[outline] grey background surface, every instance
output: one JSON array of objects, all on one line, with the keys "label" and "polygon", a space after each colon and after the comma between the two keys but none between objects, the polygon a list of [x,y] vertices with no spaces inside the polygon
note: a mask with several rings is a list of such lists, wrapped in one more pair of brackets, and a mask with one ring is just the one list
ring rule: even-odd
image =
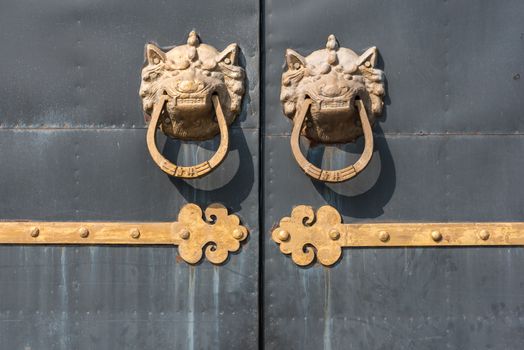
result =
[{"label": "grey background surface", "polygon": [[[90,220],[139,221],[174,220],[181,205],[192,201],[202,206],[221,201],[250,228],[250,239],[224,265],[216,267],[206,262],[191,267],[178,259],[176,247],[60,247],[0,246],[0,349],[256,349],[520,349],[524,347],[524,252],[519,248],[419,249],[345,249],[342,260],[330,269],[316,265],[300,269],[270,241],[269,230],[297,204],[337,206],[347,222],[426,221],[524,221],[523,139],[524,3],[514,0],[496,2],[435,0],[398,2],[371,1],[259,1],[251,0],[145,2],[115,1],[20,1],[0,4],[1,79],[0,126],[0,219],[8,220]],[[197,29],[203,41],[221,49],[236,41],[241,49],[241,64],[246,68],[248,89],[240,118],[232,125],[231,150],[224,164],[208,177],[195,181],[171,180],[154,165],[146,151],[144,123],[138,95],[144,43],[152,40],[163,46],[184,43],[189,30]],[[340,44],[360,52],[376,44],[388,82],[385,115],[374,128],[376,148],[372,162],[361,176],[343,185],[326,185],[311,180],[296,167],[289,148],[290,123],[283,115],[278,97],[286,47],[306,54],[324,46],[329,33],[337,34]],[[178,161],[195,163],[206,158],[218,146],[215,140],[181,145],[167,140],[163,152]],[[362,145],[310,149],[307,156],[319,165],[336,168],[355,158]],[[260,170],[259,124],[262,128],[263,160]],[[263,102],[260,125],[259,100]]]},{"label": "grey background surface", "polygon": [[[259,86],[258,1],[230,0],[226,1],[31,1],[1,2],[0,7],[1,79],[0,128],[0,218],[6,220],[21,219],[59,221],[82,220],[141,221],[171,221],[176,219],[180,207],[190,201],[204,208],[214,202],[221,202],[250,229],[250,237],[238,254],[233,254],[225,265],[217,267],[207,262],[191,267],[179,258],[176,247],[60,247],[0,246],[0,349],[18,350],[63,349],[258,349],[258,240]],[[196,29],[203,41],[221,49],[236,41],[241,49],[240,62],[247,71],[247,88],[241,115],[232,127],[229,155],[221,167],[205,178],[195,181],[170,180],[151,160],[146,148],[144,122],[138,93],[144,46],[149,40],[164,46],[185,43],[191,29]],[[207,158],[218,145],[218,140],[182,144],[161,139],[158,143],[166,155],[180,164],[194,164]]]},{"label": "grey background surface", "polygon": [[[333,205],[343,214],[344,222],[439,221],[524,221],[523,157],[523,117],[524,86],[521,77],[524,71],[524,3],[517,1],[332,1],[266,1],[264,7],[263,146],[264,219],[264,341],[266,349],[472,349],[524,349],[524,278],[521,271],[524,261],[524,251],[520,248],[408,249],[345,249],[341,261],[332,268],[315,265],[305,268],[297,267],[270,239],[270,229],[283,217],[288,216],[295,205]],[[372,163],[359,177],[344,184],[326,185],[312,180],[302,173],[292,157],[289,144],[291,124],[282,112],[279,96],[285,49],[289,47],[305,55],[324,46],[329,33],[335,34],[341,45],[360,53],[370,46],[377,46],[381,55],[380,63],[387,77],[386,113],[374,128],[376,146]],[[327,168],[340,168],[355,160],[362,148],[361,140],[355,145],[308,149],[307,142],[302,145],[310,160]]]}]

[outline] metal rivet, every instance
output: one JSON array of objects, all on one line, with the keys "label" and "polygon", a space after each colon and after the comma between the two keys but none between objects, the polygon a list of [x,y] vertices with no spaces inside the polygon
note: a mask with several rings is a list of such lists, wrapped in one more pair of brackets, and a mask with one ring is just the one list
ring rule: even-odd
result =
[{"label": "metal rivet", "polygon": [[139,229],[135,228],[132,228],[130,232],[130,236],[134,239],[138,239],[140,237],[140,233]]},{"label": "metal rivet", "polygon": [[390,234],[386,231],[380,231],[379,233],[379,237],[380,241],[385,242],[389,241],[390,237]]},{"label": "metal rivet", "polygon": [[242,230],[238,229],[235,229],[232,234],[234,238],[238,240],[242,239],[243,235],[243,234]]},{"label": "metal rivet", "polygon": [[80,236],[83,238],[87,238],[89,235],[89,230],[87,228],[83,227],[81,227],[78,231]]},{"label": "metal rivet", "polygon": [[490,235],[489,231],[485,230],[481,230],[479,233],[479,237],[483,240],[488,240],[490,236]]},{"label": "metal rivet", "polygon": [[285,241],[289,240],[290,236],[289,232],[285,230],[280,230],[278,233],[278,237],[281,241]]},{"label": "metal rivet", "polygon": [[340,233],[336,228],[335,230],[334,228],[329,231],[329,236],[332,240],[336,240],[340,238]]},{"label": "metal rivet", "polygon": [[190,236],[190,231],[188,229],[185,228],[183,229],[179,232],[180,239],[181,238],[185,240],[189,238]]},{"label": "metal rivet", "polygon": [[436,242],[440,242],[438,241],[442,240],[442,234],[438,231],[432,231],[431,234],[432,239]]},{"label": "metal rivet", "polygon": [[32,227],[30,231],[30,232],[31,237],[35,237],[34,238],[38,237],[40,232],[38,227]]}]

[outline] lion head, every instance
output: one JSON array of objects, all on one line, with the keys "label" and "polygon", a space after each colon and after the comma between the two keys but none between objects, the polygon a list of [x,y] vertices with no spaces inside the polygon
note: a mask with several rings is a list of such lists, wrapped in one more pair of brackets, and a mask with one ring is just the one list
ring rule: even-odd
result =
[{"label": "lion head", "polygon": [[363,134],[355,102],[356,98],[362,100],[371,124],[381,114],[383,106],[384,86],[384,73],[375,67],[377,56],[377,49],[372,47],[359,56],[352,50],[345,48],[340,48],[334,35],[330,35],[325,48],[315,51],[305,58],[289,48],[286,53],[287,70],[282,74],[282,86],[280,98],[283,105],[284,114],[292,119],[305,99],[311,99],[312,103],[301,133],[314,142],[327,143],[340,143],[351,142]]},{"label": "lion head", "polygon": [[140,90],[145,115],[151,115],[154,105],[163,94],[168,96],[166,104],[161,116],[161,128],[164,133],[172,137],[185,140],[203,140],[211,138],[220,132],[215,117],[211,97],[214,94],[218,95],[225,118],[228,124],[232,123],[241,110],[241,102],[244,91],[244,69],[236,64],[238,49],[237,44],[232,44],[220,53],[211,46],[201,43],[196,33],[192,31],[189,35],[186,45],[177,46],[165,52],[154,44],[150,43],[146,45],[145,52],[146,62],[142,70],[142,80]]}]

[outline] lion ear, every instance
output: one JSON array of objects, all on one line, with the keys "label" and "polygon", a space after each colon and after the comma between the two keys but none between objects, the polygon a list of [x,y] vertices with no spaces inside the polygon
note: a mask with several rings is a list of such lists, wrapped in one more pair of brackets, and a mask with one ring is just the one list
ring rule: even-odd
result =
[{"label": "lion ear", "polygon": [[306,66],[305,58],[292,49],[287,49],[285,55],[288,68],[288,69],[293,70],[297,70],[302,68]]},{"label": "lion ear", "polygon": [[226,49],[219,53],[216,59],[217,62],[223,62],[227,64],[236,64],[236,62],[238,51],[238,46],[236,43],[232,43],[234,44],[230,44]]},{"label": "lion ear", "polygon": [[363,65],[366,67],[375,67],[377,59],[378,52],[376,47],[371,47],[362,54],[357,60],[356,65],[359,66]]},{"label": "lion ear", "polygon": [[155,45],[151,43],[150,43],[146,45],[145,54],[148,64],[153,65],[155,65],[166,61],[166,56],[164,52],[159,48]]}]

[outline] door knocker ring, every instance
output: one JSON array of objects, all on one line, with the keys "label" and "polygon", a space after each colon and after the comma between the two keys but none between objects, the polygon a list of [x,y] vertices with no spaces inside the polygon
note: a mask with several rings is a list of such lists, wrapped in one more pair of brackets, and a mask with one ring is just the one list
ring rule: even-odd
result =
[{"label": "door knocker ring", "polygon": [[[163,171],[172,176],[187,179],[198,178],[208,174],[218,166],[226,157],[229,144],[228,127],[240,113],[243,94],[245,74],[244,69],[236,64],[238,51],[238,44],[231,44],[221,52],[209,45],[201,44],[196,32],[192,31],[189,35],[186,45],[176,46],[166,53],[153,43],[147,44],[145,49],[146,63],[142,71],[142,81],[140,89],[144,112],[150,119],[146,137],[148,149],[154,161]],[[194,166],[180,166],[174,164],[163,156],[156,146],[156,131],[158,127],[166,136],[184,141],[201,141],[211,139],[220,133],[220,144],[214,155],[208,160]]]},{"label": "door knocker ring", "polygon": [[[298,164],[307,175],[320,181],[336,183],[346,181],[356,176],[368,165],[373,153],[373,139],[372,126],[376,117],[382,113],[384,90],[384,74],[382,70],[375,68],[378,53],[374,46],[359,56],[350,49],[339,47],[335,35],[329,35],[325,49],[318,50],[305,57],[290,49],[286,52],[287,70],[282,74],[281,100],[285,115],[294,121],[291,137],[291,150]],[[353,164],[338,170],[325,170],[317,167],[309,162],[300,150],[299,140],[301,135],[316,143],[327,144],[354,142],[359,136],[364,136],[364,149],[359,159]]]}]

